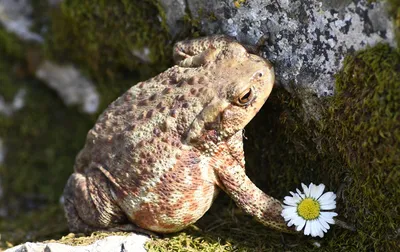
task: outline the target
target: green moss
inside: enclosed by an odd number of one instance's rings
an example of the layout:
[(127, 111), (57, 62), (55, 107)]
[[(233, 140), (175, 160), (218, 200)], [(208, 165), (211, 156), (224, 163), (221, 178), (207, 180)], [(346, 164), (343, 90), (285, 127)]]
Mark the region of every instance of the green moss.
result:
[[(67, 178), (73, 170), (74, 157), (82, 146), (87, 132), (96, 118), (78, 113), (76, 108), (67, 108), (55, 92), (47, 88), (45, 84), (33, 79), (27, 68), (29, 64), (26, 60), (31, 50), (37, 46), (24, 43), (0, 28), (0, 80), (0, 94), (7, 102), (11, 102), (18, 91), (22, 89), (26, 91), (23, 108), (14, 112), (12, 116), (0, 115), (0, 135), (7, 150), (4, 163), (0, 165), (0, 176), (3, 195), (0, 201), (0, 205), (8, 211), (7, 218), (0, 218), (0, 231), (2, 235), (2, 242), (7, 241), (14, 244), (18, 242), (46, 237), (52, 232), (55, 236), (62, 226), (65, 233), (66, 229), (64, 217), (61, 209), (57, 214), (53, 214), (54, 204), (57, 204)], [(43, 232), (46, 228), (47, 232)]]
[(14, 36), (10, 34), (0, 27), (0, 84), (0, 95), (4, 98), (6, 102), (11, 102), (16, 93), (20, 89), (19, 85), (12, 85), (12, 83), (17, 83), (18, 76), (12, 76), (8, 73), (13, 72), (17, 72), (18, 68), (17, 64), (23, 57), (24, 53), (24, 49), (18, 41)]
[[(0, 176), (2, 180), (2, 186), (9, 200), (30, 195), (40, 195), (47, 200), (57, 202), (67, 176), (72, 170), (75, 155), (81, 147), (87, 132), (93, 122), (94, 118), (81, 114), (74, 107), (67, 108), (55, 92), (47, 88), (46, 85), (32, 78), (26, 71), (27, 63), (25, 59), (32, 46), (21, 42), (12, 35), (0, 29), (0, 53), (4, 56), (0, 60), (0, 77), (2, 81), (0, 87), (0, 93), (7, 98), (8, 102), (12, 101), (17, 91), (22, 89), (26, 91), (23, 108), (9, 117), (0, 114), (0, 131), (2, 136), (8, 136), (3, 139), (8, 151), (6, 156), (5, 163), (0, 169)], [(8, 202), (9, 207), (13, 203)]]
[(396, 0), (388, 0), (389, 4), (389, 13), (393, 18), (395, 32), (397, 40), (397, 45), (400, 45), (400, 1)]
[(122, 232), (102, 232), (98, 231), (100, 232), (94, 232), (89, 236), (87, 236), (83, 234), (78, 234), (70, 233), (67, 235), (58, 240), (49, 240), (44, 242), (55, 242), (68, 245), (77, 246), (83, 246), (91, 244), (98, 240), (106, 238), (106, 237), (115, 235), (120, 236), (127, 236), (131, 234), (132, 233)]
[[(159, 5), (158, 1), (152, 0), (141, 1), (139, 5), (135, 2), (120, 0), (122, 1), (107, 2), (99, 0), (83, 1), (72, 0), (63, 2), (61, 10), (55, 12), (52, 19), (53, 25), (48, 38), (48, 54), (58, 60), (63, 60), (77, 63), (89, 71), (91, 76), (99, 80), (118, 78), (122, 74), (126, 75), (127, 71), (137, 71), (147, 76), (159, 72), (165, 68), (171, 52), (171, 43), (168, 39), (168, 34), (163, 11)], [(137, 56), (135, 52), (141, 52), (144, 47), (149, 49), (148, 61)]]
[(67, 227), (64, 217), (63, 210), (57, 203), (35, 211), (30, 211), (18, 217), (20, 218), (12, 218), (0, 219), (0, 227), (1, 233), (0, 248), (8, 248), (19, 244), (20, 243), (28, 241), (42, 241), (46, 239), (58, 238), (65, 234)]
[(338, 74), (336, 86), (337, 94), (334, 98), (327, 117), (329, 121), (331, 138), (325, 143), (339, 152), (344, 164), (341, 170), (330, 170), (331, 175), (338, 172), (346, 173), (347, 182), (343, 192), (344, 199), (342, 213), (358, 230), (358, 236), (357, 243), (376, 249), (389, 249), (399, 245), (395, 237), (400, 221), (400, 216), (397, 199), (400, 199), (400, 190), (399, 186), (400, 174), (400, 56), (398, 52), (386, 45), (378, 45), (373, 48), (358, 53), (355, 57), (347, 58), (344, 69)]
[(5, 161), (5, 167), (0, 170), (4, 190), (17, 197), (22, 197), (25, 195), (44, 195), (44, 198), (57, 201), (61, 193), (67, 177), (71, 173), (74, 162), (74, 157), (82, 146), (87, 132), (93, 123), (93, 120), (79, 113), (73, 108), (66, 108), (62, 102), (53, 91), (49, 90), (40, 83), (31, 80), (29, 84), (24, 87), (27, 91), (25, 103), (25, 107), (14, 114), (12, 118), (3, 118), (4, 121), (8, 121), (7, 126), (4, 130), (4, 136), (11, 136), (4, 139), (4, 143), (8, 150)]

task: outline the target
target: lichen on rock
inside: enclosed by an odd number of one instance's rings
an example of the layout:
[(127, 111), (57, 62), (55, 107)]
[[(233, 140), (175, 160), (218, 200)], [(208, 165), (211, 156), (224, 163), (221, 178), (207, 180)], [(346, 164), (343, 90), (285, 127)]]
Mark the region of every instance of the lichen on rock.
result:
[[(386, 13), (386, 4), (382, 1), (371, 3), (367, 0), (345, 1), (322, 1), (318, 0), (306, 1), (291, 1), (285, 0), (271, 1), (257, 0), (244, 2), (238, 8), (234, 6), (234, 1), (227, 0), (221, 1), (205, 1), (191, 0), (186, 3), (194, 18), (200, 18), (202, 32), (207, 34), (222, 33), (235, 37), (242, 42), (255, 45), (259, 39), (263, 37), (267, 38), (265, 45), (265, 57), (272, 61), (276, 67), (277, 79), (280, 84), (290, 89), (291, 83), (311, 89), (319, 96), (333, 95), (334, 89), (334, 74), (341, 68), (343, 59), (347, 54), (364, 48), (368, 45), (372, 45), (385, 41), (394, 46), (395, 42), (392, 21)], [(208, 18), (212, 13), (213, 19)]]
[(57, 92), (67, 106), (76, 105), (81, 105), (83, 112), (91, 114), (97, 112), (100, 98), (98, 93), (93, 83), (80, 73), (76, 68), (71, 65), (66, 65), (64, 66), (58, 65), (49, 61), (43, 61), (38, 67), (35, 72), (36, 77), (47, 83), (52, 88), (57, 91)]
[(29, 41), (33, 41), (41, 43), (43, 42), (43, 38), (41, 35), (31, 31), (33, 23), (30, 17), (33, 11), (30, 1), (23, 0), (19, 1), (9, 0), (2, 0), (0, 3), (0, 22), (8, 31), (16, 34), (22, 39)]

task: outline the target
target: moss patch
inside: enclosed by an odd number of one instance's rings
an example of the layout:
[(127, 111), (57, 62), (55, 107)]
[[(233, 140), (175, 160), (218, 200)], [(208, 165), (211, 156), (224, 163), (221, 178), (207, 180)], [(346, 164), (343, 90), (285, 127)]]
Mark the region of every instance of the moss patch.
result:
[[(337, 94), (329, 111), (329, 117), (331, 138), (327, 139), (326, 146), (334, 139), (335, 147), (345, 163), (340, 172), (346, 173), (347, 182), (343, 192), (343, 206), (342, 215), (347, 218), (358, 230), (357, 244), (376, 249), (389, 250), (398, 244), (397, 231), (400, 224), (400, 216), (397, 199), (400, 199), (400, 112), (400, 54), (386, 45), (380, 45), (359, 53), (354, 57), (346, 59), (344, 68), (339, 74), (337, 80)], [(331, 175), (340, 171), (330, 169)]]
[(47, 239), (52, 239), (61, 237), (67, 230), (67, 226), (65, 221), (62, 207), (56, 203), (33, 211), (28, 211), (23, 214), (18, 215), (18, 217), (4, 218), (0, 218), (0, 227), (1, 233), (0, 248), (8, 248), (19, 244), (20, 243), (28, 241), (41, 241)]
[[(48, 54), (59, 61), (64, 60), (77, 63), (98, 80), (118, 78), (122, 74), (132, 71), (142, 73), (146, 76), (150, 74), (158, 73), (166, 67), (166, 63), (170, 62), (168, 56), (171, 51), (171, 43), (168, 39), (168, 33), (163, 12), (157, 1), (153, 0), (142, 1), (138, 4), (131, 1), (121, 1), (107, 2), (99, 0), (82, 1), (72, 0), (63, 2), (60, 10), (53, 12), (51, 32), (48, 37)], [(147, 52), (142, 50), (147, 47)]]
[(44, 242), (55, 242), (68, 245), (77, 246), (82, 246), (89, 245), (97, 241), (105, 238), (111, 236), (126, 236), (130, 235), (130, 233), (124, 232), (94, 232), (89, 236), (87, 236), (83, 234), (78, 234), (70, 233), (67, 235), (58, 240), (48, 240)]
[(393, 18), (394, 22), (395, 32), (397, 40), (397, 45), (399, 45), (400, 47), (400, 1), (396, 0), (388, 0), (389, 4), (389, 13)]
[(66, 179), (72, 170), (75, 155), (81, 147), (87, 132), (95, 118), (77, 112), (76, 108), (67, 108), (55, 92), (47, 88), (46, 85), (34, 79), (23, 70), (27, 65), (26, 59), (28, 52), (32, 46), (21, 42), (0, 28), (0, 35), (5, 39), (0, 41), (0, 52), (3, 56), (0, 60), (0, 77), (2, 81), (0, 91), (10, 103), (17, 91), (22, 89), (26, 91), (23, 108), (9, 117), (0, 114), (0, 130), (1, 136), (8, 136), (2, 140), (7, 148), (7, 153), (4, 165), (0, 169), (0, 175), (8, 206), (12, 206), (13, 198), (26, 197), (25, 201), (29, 201), (30, 195), (36, 195), (52, 202), (57, 202)]
[[(17, 83), (17, 76), (10, 75), (9, 73), (17, 70), (18, 66), (18, 62), (23, 58), (24, 52), (23, 48), (15, 37), (10, 34), (0, 27), (0, 84), (0, 94), (6, 102), (11, 102), (19, 89), (19, 85)], [(13, 85), (14, 82), (17, 85)]]
[[(34, 240), (45, 237), (51, 234), (57, 235), (57, 231), (66, 227), (63, 213), (59, 207), (58, 202), (67, 178), (72, 171), (75, 156), (83, 144), (87, 131), (92, 125), (95, 118), (80, 113), (73, 107), (67, 108), (55, 92), (49, 89), (42, 83), (34, 79), (26, 70), (27, 66), (26, 58), (29, 50), (35, 46), (23, 43), (10, 34), (0, 28), (0, 82), (0, 92), (7, 102), (11, 102), (18, 91), (22, 89), (26, 91), (23, 108), (17, 111), (11, 116), (0, 115), (0, 135), (7, 150), (4, 163), (0, 167), (0, 175), (3, 194), (0, 204), (8, 213), (7, 218), (0, 217), (0, 231), (2, 235), (2, 242), (7, 241), (13, 244), (27, 240)], [(54, 209), (60, 209), (56, 214)]]

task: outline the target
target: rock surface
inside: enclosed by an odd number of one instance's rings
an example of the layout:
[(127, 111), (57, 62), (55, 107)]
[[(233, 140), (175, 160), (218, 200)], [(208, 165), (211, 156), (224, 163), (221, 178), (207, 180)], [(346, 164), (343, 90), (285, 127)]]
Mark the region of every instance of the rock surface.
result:
[(173, 36), (177, 35), (181, 30), (182, 29), (183, 19), (186, 13), (185, 11), (186, 7), (186, 4), (184, 0), (160, 0), (160, 2), (165, 11), (166, 19), (167, 24), (170, 30), (170, 34)]
[(83, 76), (76, 68), (71, 65), (63, 66), (58, 65), (49, 61), (45, 61), (40, 65), (36, 71), (36, 76), (47, 83), (49, 87), (57, 91), (57, 92), (63, 100), (66, 105), (81, 105), (83, 111), (90, 114), (96, 112), (98, 108), (100, 98), (93, 83)]
[(92, 244), (83, 246), (74, 246), (51, 242), (49, 243), (33, 243), (29, 242), (6, 250), (6, 252), (62, 252), (66, 251), (73, 252), (98, 252), (119, 251), (130, 252), (128, 251), (137, 252), (142, 252), (146, 251), (143, 245), (150, 239), (146, 236), (135, 234), (127, 236), (111, 236), (97, 241)]
[(44, 40), (42, 36), (30, 30), (32, 23), (30, 16), (32, 13), (32, 9), (30, 1), (26, 0), (14, 1), (16, 0), (0, 0), (0, 22), (7, 30), (16, 34), (21, 38), (28, 41), (33, 41), (37, 42), (42, 43)]
[[(0, 114), (2, 114), (6, 116), (10, 116), (15, 112), (19, 110), (24, 107), (25, 102), (24, 98), (26, 94), (26, 90), (22, 89), (20, 89), (16, 94), (13, 99), (13, 101), (8, 103), (4, 99), (0, 93)], [(1, 158), (1, 153), (0, 156), (0, 164), (2, 159)]]
[[(202, 32), (206, 34), (216, 34), (221, 33), (236, 37), (239, 41), (250, 44), (256, 44), (260, 38), (265, 37), (264, 56), (271, 60), (275, 67), (278, 83), (290, 90), (291, 83), (312, 89), (319, 96), (333, 95), (334, 90), (334, 74), (341, 68), (344, 57), (349, 53), (374, 45), (380, 42), (388, 42), (394, 46), (393, 24), (386, 12), (386, 3), (381, 1), (369, 4), (367, 0), (357, 0), (353, 1), (345, 0), (338, 1), (298, 0), (293, 1), (283, 0), (268, 0), (236, 1), (224, 0), (203, 1), (195, 0), (188, 0), (187, 4), (193, 18), (200, 20)], [(168, 7), (165, 11), (175, 18), (183, 15), (179, 10)], [(171, 30), (176, 23), (171, 24), (171, 19), (167, 19)]]

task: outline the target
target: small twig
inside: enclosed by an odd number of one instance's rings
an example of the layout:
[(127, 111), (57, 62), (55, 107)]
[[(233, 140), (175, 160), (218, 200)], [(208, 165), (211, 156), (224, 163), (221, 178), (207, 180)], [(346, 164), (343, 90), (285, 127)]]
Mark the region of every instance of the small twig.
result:
[(336, 225), (342, 228), (349, 230), (353, 232), (357, 231), (357, 230), (354, 226), (350, 226), (352, 225), (346, 223), (346, 222), (339, 220), (335, 218), (335, 225)]

